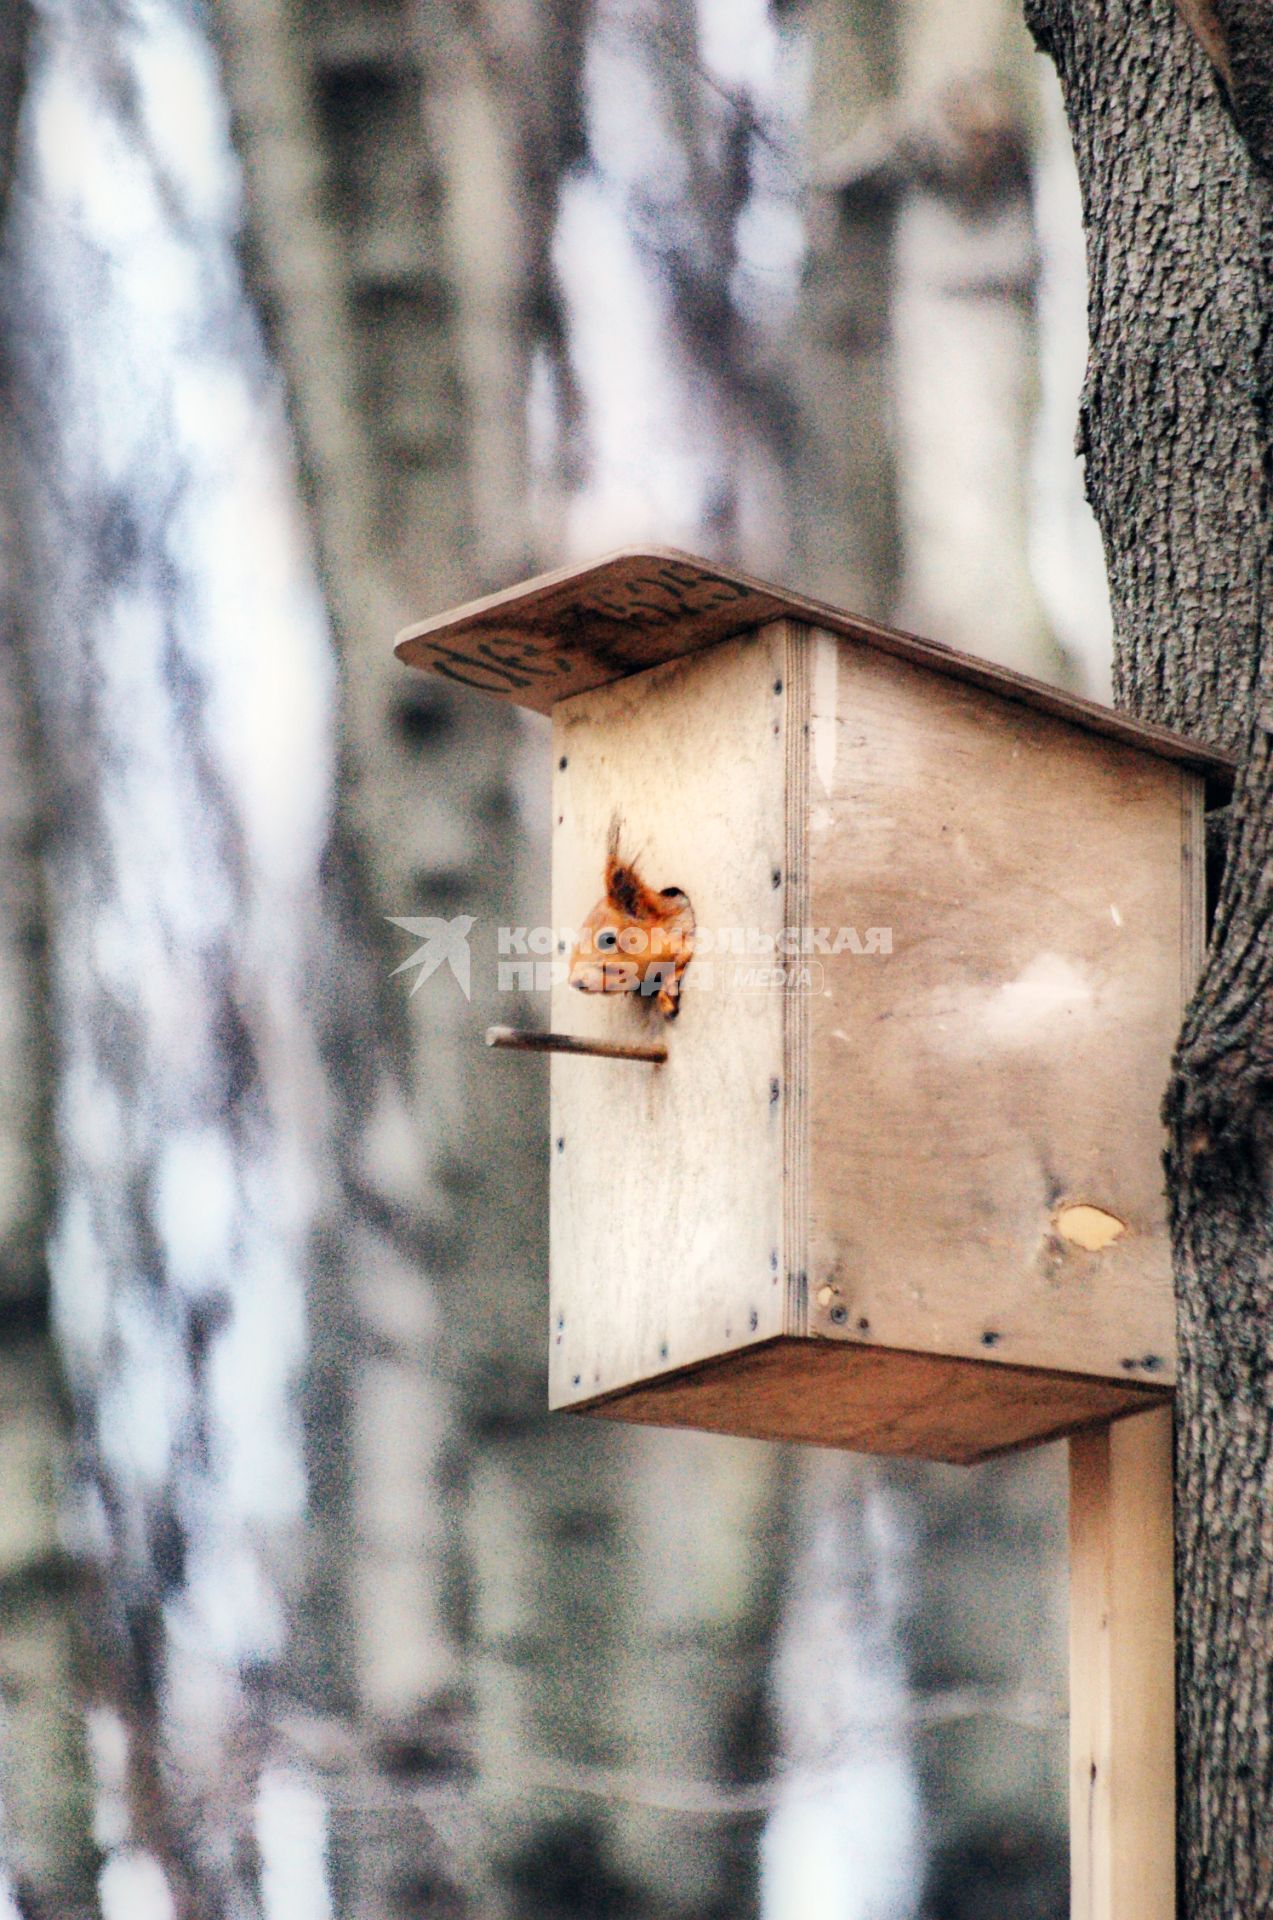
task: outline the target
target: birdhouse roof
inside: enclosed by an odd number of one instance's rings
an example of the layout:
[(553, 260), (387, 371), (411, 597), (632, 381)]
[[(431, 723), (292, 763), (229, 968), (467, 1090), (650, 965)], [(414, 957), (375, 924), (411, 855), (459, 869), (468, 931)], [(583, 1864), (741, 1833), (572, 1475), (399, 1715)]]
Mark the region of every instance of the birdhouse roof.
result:
[(1066, 719), (1078, 726), (1231, 783), (1236, 762), (1228, 754), (930, 640), (887, 627), (802, 595), (670, 549), (626, 549), (595, 561), (547, 573), (406, 628), (397, 638), (396, 653), (408, 664), (544, 713), (565, 699), (780, 619), (798, 621), (898, 656), (930, 670)]

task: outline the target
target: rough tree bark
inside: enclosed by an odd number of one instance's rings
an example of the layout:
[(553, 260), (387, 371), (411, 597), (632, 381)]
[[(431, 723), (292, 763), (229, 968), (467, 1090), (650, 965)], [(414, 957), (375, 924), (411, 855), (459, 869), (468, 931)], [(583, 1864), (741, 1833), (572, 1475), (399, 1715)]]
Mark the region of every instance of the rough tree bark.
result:
[(1180, 1369), (1177, 1402), (1177, 1584), (1181, 1895), (1186, 1920), (1224, 1920), (1273, 1912), (1273, 1552), (1269, 1516), (1273, 1495), (1273, 1121), (1273, 628), (1270, 624), (1270, 467), (1273, 451), (1273, 26), (1267, 0), (1191, 0), (1180, 18), (1167, 0), (1028, 0), (1028, 22), (1059, 71), (1079, 168), (1088, 241), (1091, 351), (1078, 432), (1090, 497), (1104, 536), (1116, 628), (1115, 698), (1133, 711), (1235, 749), (1242, 758), (1209, 957), (1183, 1030), (1166, 1103), (1168, 1183), (1176, 1260)]

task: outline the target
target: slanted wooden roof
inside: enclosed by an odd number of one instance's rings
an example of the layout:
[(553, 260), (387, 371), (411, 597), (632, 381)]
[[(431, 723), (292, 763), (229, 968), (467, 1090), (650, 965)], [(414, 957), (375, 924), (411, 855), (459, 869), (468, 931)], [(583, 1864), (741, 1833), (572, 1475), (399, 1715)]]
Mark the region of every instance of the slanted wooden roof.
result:
[(559, 701), (779, 619), (795, 620), (892, 653), (933, 671), (1055, 715), (1084, 728), (1231, 783), (1235, 762), (1225, 753), (935, 642), (892, 629), (674, 550), (633, 549), (543, 575), (412, 626), (399, 635), (395, 651), (408, 664), (547, 714)]

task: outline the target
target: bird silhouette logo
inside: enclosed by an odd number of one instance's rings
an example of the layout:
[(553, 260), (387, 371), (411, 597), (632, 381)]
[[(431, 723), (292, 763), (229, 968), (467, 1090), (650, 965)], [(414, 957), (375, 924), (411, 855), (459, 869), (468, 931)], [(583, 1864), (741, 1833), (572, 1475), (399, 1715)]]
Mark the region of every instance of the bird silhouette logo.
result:
[(471, 957), (468, 940), (476, 918), (471, 915), (460, 915), (448, 921), (438, 917), (404, 917), (386, 916), (387, 921), (424, 941), (415, 953), (393, 970), (391, 977), (415, 967), (420, 971), (410, 990), (412, 995), (446, 962), (467, 1000), (471, 995)]

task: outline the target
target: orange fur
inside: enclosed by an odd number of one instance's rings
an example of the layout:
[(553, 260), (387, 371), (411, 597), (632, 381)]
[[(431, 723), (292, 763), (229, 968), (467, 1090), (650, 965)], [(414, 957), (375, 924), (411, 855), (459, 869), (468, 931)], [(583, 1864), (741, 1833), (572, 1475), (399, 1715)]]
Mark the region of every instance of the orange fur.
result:
[(611, 824), (607, 848), (604, 895), (585, 919), (571, 956), (569, 984), (584, 992), (638, 992), (653, 999), (663, 1017), (674, 1018), (679, 1008), (680, 984), (693, 952), (694, 913), (687, 896), (674, 887), (657, 892), (646, 885), (633, 861), (621, 851), (619, 820)]

